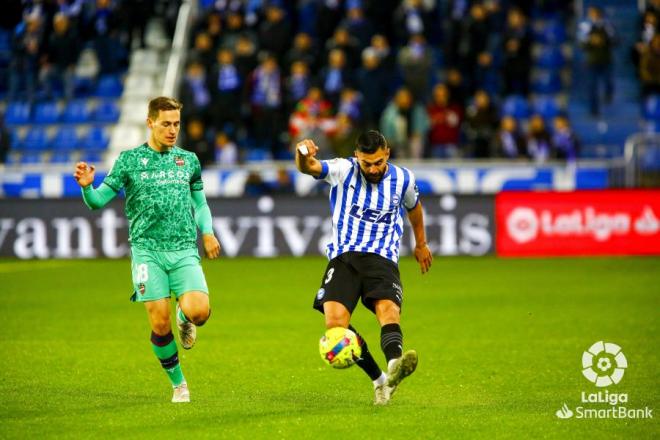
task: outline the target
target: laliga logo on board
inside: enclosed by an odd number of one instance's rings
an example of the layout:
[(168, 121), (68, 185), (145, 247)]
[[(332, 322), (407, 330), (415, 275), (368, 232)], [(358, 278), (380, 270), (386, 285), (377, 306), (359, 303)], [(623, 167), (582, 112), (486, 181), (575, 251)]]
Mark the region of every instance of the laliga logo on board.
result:
[(522, 244), (536, 239), (539, 234), (547, 236), (592, 236), (597, 241), (606, 241), (613, 235), (625, 235), (633, 231), (639, 235), (650, 236), (660, 232), (660, 221), (650, 206), (646, 205), (639, 217), (633, 218), (628, 212), (615, 212), (611, 213), (597, 212), (595, 208), (590, 206), (564, 213), (554, 213), (549, 210), (542, 210), (538, 214), (534, 209), (527, 207), (520, 207), (513, 209), (506, 219), (506, 225), (508, 233), (513, 241)]

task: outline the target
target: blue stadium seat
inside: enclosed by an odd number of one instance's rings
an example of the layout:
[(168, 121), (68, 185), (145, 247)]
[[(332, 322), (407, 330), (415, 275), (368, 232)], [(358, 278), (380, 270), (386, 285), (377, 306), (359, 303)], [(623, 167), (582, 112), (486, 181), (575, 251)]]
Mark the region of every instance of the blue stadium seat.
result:
[(559, 69), (565, 66), (566, 60), (562, 52), (560, 47), (554, 46), (543, 46), (539, 55), (536, 61), (536, 66), (541, 68), (552, 69)]
[(10, 150), (17, 150), (21, 148), (22, 146), (22, 140), (19, 135), (18, 131), (10, 129), (9, 132), (10, 146)]
[(560, 108), (556, 101), (553, 97), (549, 96), (544, 96), (538, 98), (534, 100), (533, 106), (534, 112), (540, 114), (544, 119), (548, 119), (557, 116), (560, 112)]
[(84, 123), (90, 121), (90, 112), (88, 108), (87, 102), (84, 100), (71, 100), (66, 106), (63, 112), (62, 118), (63, 122), (72, 123)]
[(247, 151), (246, 157), (246, 161), (251, 162), (259, 162), (273, 159), (272, 158), (271, 153), (267, 151), (260, 148), (253, 148)]
[(80, 160), (89, 163), (97, 163), (102, 161), (102, 154), (98, 151), (86, 151), (81, 155)]
[(66, 151), (54, 151), (50, 159), (50, 163), (55, 164), (63, 164), (72, 162), (70, 152)]
[(29, 164), (38, 164), (42, 162), (41, 153), (36, 151), (28, 151), (30, 152), (25, 152), (21, 155), (19, 163), (24, 165)]
[(31, 127), (28, 131), (22, 143), (22, 149), (28, 151), (41, 151), (46, 149), (49, 145), (47, 133), (46, 129), (42, 127)]
[(57, 132), (51, 141), (50, 146), (51, 149), (57, 151), (69, 151), (74, 150), (78, 148), (80, 144), (76, 129), (75, 127), (71, 126), (62, 126)]
[(24, 124), (29, 122), (30, 116), (30, 104), (26, 102), (10, 102), (7, 106), (5, 113), (5, 123), (9, 125), (20, 124)]
[(123, 89), (122, 84), (118, 76), (114, 75), (105, 75), (100, 77), (97, 83), (95, 93), (96, 96), (110, 98), (117, 98), (121, 96)]
[(55, 123), (59, 120), (60, 114), (57, 103), (53, 101), (43, 102), (35, 105), (33, 116), (33, 122), (37, 124), (50, 124)]
[(653, 95), (648, 97), (644, 105), (644, 114), (647, 119), (656, 121), (660, 122), (660, 95)]
[(75, 77), (74, 82), (74, 95), (79, 98), (85, 98), (91, 95), (94, 88), (94, 83), (92, 79), (87, 77)]
[(99, 126), (93, 126), (83, 138), (80, 142), (82, 148), (87, 151), (99, 151), (107, 149), (109, 142), (109, 136), (103, 128)]
[(505, 98), (502, 109), (504, 115), (511, 116), (517, 119), (523, 119), (529, 117), (530, 113), (530, 110), (528, 102), (526, 98), (520, 95), (512, 95)]
[(108, 100), (106, 101), (101, 101), (97, 106), (94, 111), (94, 120), (97, 122), (104, 122), (113, 123), (118, 121), (120, 114), (119, 110), (117, 106), (113, 101)]
[(558, 72), (554, 71), (545, 71), (538, 74), (537, 78), (533, 81), (532, 86), (532, 92), (540, 94), (554, 94), (559, 93), (562, 89), (562, 83), (561, 78)]

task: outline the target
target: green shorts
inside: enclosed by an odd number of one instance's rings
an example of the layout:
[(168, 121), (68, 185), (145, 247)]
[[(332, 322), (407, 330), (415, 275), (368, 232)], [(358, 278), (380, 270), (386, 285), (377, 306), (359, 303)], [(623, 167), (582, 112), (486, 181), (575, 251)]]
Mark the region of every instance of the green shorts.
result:
[(134, 292), (130, 300), (140, 302), (152, 301), (164, 298), (169, 298), (172, 291), (177, 299), (184, 293), (191, 291), (200, 291), (208, 294), (208, 289), (197, 249), (190, 249), (175, 251), (151, 251), (131, 247), (132, 275)]

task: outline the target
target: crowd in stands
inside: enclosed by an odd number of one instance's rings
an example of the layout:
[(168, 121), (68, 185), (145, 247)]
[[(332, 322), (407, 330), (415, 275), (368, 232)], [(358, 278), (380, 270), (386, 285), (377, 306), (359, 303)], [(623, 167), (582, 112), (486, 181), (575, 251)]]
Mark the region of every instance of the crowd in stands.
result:
[[(378, 128), (388, 140), (397, 158), (510, 158), (542, 162), (551, 158), (575, 159), (580, 144), (558, 102), (559, 93), (566, 92), (562, 76), (566, 66), (565, 45), (573, 11), (572, 2), (547, 0), (525, 1), (332, 0), (289, 2), (279, 1), (226, 1), (201, 1), (203, 11), (192, 32), (188, 62), (179, 93), (184, 105), (184, 144), (193, 142), (203, 163), (231, 163), (259, 158), (290, 159), (293, 144), (303, 138), (312, 137), (320, 147), (322, 157), (351, 155), (357, 134), (366, 128)], [(531, 16), (544, 26), (534, 29)], [(533, 54), (539, 45), (542, 54)]]
[[(596, 119), (614, 96), (613, 50), (618, 43), (617, 31), (600, 8), (589, 5), (583, 19), (574, 16), (573, 1), (558, 0), (199, 0), (199, 13), (190, 33), (190, 47), (178, 94), (184, 105), (181, 144), (195, 151), (204, 164), (232, 165), (239, 162), (267, 159), (291, 159), (292, 146), (301, 138), (314, 138), (323, 157), (351, 155), (355, 139), (363, 129), (376, 128), (383, 132), (393, 149), (393, 156), (401, 158), (504, 158), (543, 162), (551, 158), (573, 160), (580, 155), (580, 142), (571, 125), (566, 103), (571, 93), (571, 60), (578, 50), (583, 56), (587, 107)], [(83, 94), (91, 86), (73, 73), (83, 47), (95, 49), (99, 59), (99, 84), (106, 75), (119, 75), (126, 69), (130, 50), (144, 46), (144, 28), (149, 17), (160, 10), (172, 34), (179, 2), (164, 0), (7, 0), (0, 21), (0, 44), (3, 28), (10, 37), (10, 58), (0, 61), (0, 92), (8, 103), (25, 101), (32, 105), (52, 98), (68, 101)], [(658, 34), (660, 0), (649, 0), (640, 20), (640, 38), (631, 53), (638, 70), (642, 99), (657, 102), (650, 117), (660, 117), (660, 38)]]

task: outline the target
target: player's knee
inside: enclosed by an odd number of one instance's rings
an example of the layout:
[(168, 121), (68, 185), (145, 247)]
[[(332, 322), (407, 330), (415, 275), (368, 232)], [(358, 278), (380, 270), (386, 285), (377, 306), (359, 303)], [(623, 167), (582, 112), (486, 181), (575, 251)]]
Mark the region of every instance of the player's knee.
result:
[(347, 328), (350, 320), (350, 315), (340, 314), (342, 313), (337, 313), (330, 315), (326, 314), (326, 328), (342, 327)]
[(382, 325), (392, 323), (399, 323), (400, 319), (400, 309), (394, 302), (390, 301), (379, 301), (376, 306), (376, 312), (378, 319)]
[(164, 336), (171, 332), (171, 327), (170, 322), (168, 318), (162, 318), (160, 319), (154, 319), (152, 322), (152, 328), (153, 332), (160, 336)]
[(192, 316), (188, 318), (197, 326), (202, 326), (207, 322), (210, 317), (211, 312), (210, 308), (206, 310), (197, 310), (193, 312)]

